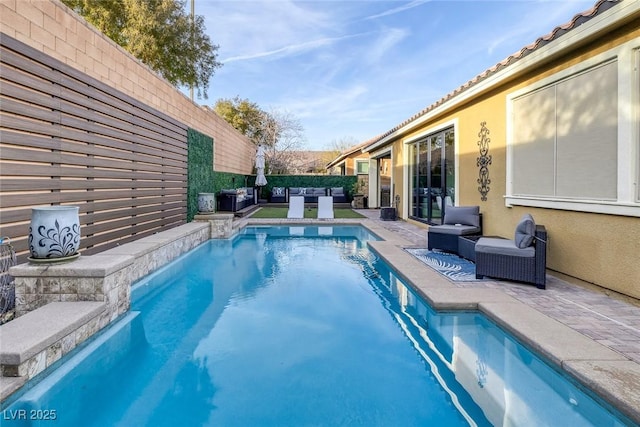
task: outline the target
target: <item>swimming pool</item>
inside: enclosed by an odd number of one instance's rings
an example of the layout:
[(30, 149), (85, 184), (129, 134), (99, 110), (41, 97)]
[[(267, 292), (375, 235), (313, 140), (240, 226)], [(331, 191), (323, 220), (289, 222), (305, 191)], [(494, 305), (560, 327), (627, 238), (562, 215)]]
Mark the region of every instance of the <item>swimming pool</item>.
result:
[(54, 412), (57, 425), (153, 425), (403, 425), (572, 425), (621, 426), (625, 424), (478, 313), (435, 313), (366, 248), (366, 240), (376, 238), (359, 227), (251, 227), (232, 240), (209, 241), (158, 272), (138, 282), (132, 293), (132, 311), (34, 387), (16, 398), (2, 413), (10, 425), (47, 425), (50, 421), (27, 419)]

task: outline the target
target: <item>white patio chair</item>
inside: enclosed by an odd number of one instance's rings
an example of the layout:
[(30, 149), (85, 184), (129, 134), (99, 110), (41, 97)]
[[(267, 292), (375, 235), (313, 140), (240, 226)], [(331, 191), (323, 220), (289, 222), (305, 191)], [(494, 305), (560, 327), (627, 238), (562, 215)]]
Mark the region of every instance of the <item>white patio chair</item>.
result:
[(289, 200), (289, 207), (287, 215), (287, 218), (291, 218), (300, 219), (304, 218), (304, 196), (291, 196)]
[(333, 197), (329, 196), (318, 196), (318, 204), (317, 219), (334, 219), (333, 201)]

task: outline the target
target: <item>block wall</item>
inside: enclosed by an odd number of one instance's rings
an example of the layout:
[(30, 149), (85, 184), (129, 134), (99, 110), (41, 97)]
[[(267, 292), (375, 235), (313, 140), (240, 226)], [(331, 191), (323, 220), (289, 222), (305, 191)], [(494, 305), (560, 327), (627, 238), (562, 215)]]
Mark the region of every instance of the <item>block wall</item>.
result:
[(214, 170), (245, 174), (251, 174), (255, 150), (252, 143), (211, 110), (193, 102), (185, 95), (93, 27), (58, 0), (0, 0), (0, 33), (6, 34), (38, 50), (151, 106), (214, 139)]

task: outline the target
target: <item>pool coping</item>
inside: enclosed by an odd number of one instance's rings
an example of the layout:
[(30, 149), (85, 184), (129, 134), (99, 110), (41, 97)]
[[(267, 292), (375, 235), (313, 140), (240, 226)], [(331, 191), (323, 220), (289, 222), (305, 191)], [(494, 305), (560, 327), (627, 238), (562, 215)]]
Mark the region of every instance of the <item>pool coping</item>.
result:
[[(640, 424), (640, 364), (586, 336), (498, 289), (479, 289), (459, 288), (448, 279), (418, 260), (407, 252), (404, 248), (416, 246), (396, 233), (387, 229), (371, 219), (349, 220), (338, 219), (331, 221), (331, 225), (361, 225), (383, 240), (369, 241), (368, 246), (383, 260), (436, 311), (479, 311), (559, 370), (593, 393), (633, 422)], [(269, 220), (248, 218), (244, 225), (288, 225), (296, 223), (307, 225), (327, 225), (326, 220)]]
[[(448, 279), (407, 252), (404, 248), (416, 246), (397, 233), (385, 228), (377, 222), (370, 219), (357, 220), (333, 220), (332, 225), (361, 225), (382, 239), (378, 241), (369, 241), (368, 246), (383, 260), (436, 311), (478, 311), (494, 322), (557, 369), (563, 372), (635, 423), (640, 424), (640, 365), (622, 354), (603, 345), (498, 289), (479, 289), (459, 288)], [(246, 225), (265, 225), (293, 224), (292, 220), (275, 220), (248, 219)], [(308, 225), (326, 224), (326, 220), (320, 221), (307, 219), (295, 221)]]
[[(299, 220), (275, 219), (253, 219), (249, 217), (234, 221), (231, 232), (225, 230), (224, 238), (233, 237), (247, 225), (361, 225), (382, 240), (368, 242), (369, 247), (382, 259), (436, 311), (478, 310), (544, 358), (551, 364), (593, 392), (604, 401), (634, 422), (640, 424), (640, 364), (605, 346), (497, 289), (473, 289), (456, 287), (451, 281), (415, 258), (403, 249), (414, 245), (393, 231), (387, 229), (371, 219), (340, 219), (328, 220), (306, 219)], [(194, 240), (193, 233), (201, 231), (204, 223), (187, 224), (91, 257), (82, 257), (76, 262), (84, 277), (106, 274), (125, 265), (132, 270), (138, 270), (128, 278), (129, 283), (143, 271), (147, 273), (159, 267), (157, 252), (167, 252), (167, 244), (171, 243), (172, 249), (162, 257), (166, 263), (179, 254), (193, 247), (204, 235)], [(0, 400), (3, 401), (25, 385), (24, 377), (0, 378), (0, 385), (3, 390)], [(47, 275), (58, 269), (73, 277), (72, 263), (48, 270), (36, 268), (37, 275)], [(131, 268), (133, 261), (129, 258), (137, 258), (145, 268)], [(212, 229), (217, 225), (210, 221), (211, 239), (215, 236)], [(117, 264), (116, 268), (104, 266), (112, 263)]]
[(552, 365), (585, 387), (632, 421), (640, 425), (640, 364), (584, 335), (577, 331), (497, 289), (473, 289), (456, 287), (451, 281), (415, 258), (403, 248), (415, 246), (390, 230), (383, 230), (374, 221), (362, 221), (362, 225), (385, 240), (379, 241), (368, 241), (369, 247), (382, 259), (436, 311), (478, 310)]
[(139, 239), (93, 255), (83, 256), (67, 263), (38, 264), (24, 263), (11, 267), (9, 273), (14, 277), (16, 289), (16, 313), (20, 313), (14, 320), (0, 326), (0, 407), (32, 379), (43, 376), (62, 358), (105, 327), (130, 311), (130, 287), (135, 281), (167, 264), (179, 256), (211, 238), (210, 225), (202, 222), (192, 222)]

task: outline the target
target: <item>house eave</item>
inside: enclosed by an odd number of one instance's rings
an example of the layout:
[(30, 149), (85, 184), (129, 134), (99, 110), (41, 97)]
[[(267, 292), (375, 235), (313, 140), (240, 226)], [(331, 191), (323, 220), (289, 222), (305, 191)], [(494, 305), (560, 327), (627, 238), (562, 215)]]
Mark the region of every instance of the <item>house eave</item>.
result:
[[(511, 64), (507, 64), (504, 68), (475, 83), (480, 78), (489, 72), (488, 70), (468, 82), (450, 94), (425, 109), (423, 114), (417, 113), (415, 119), (408, 119), (407, 123), (378, 140), (362, 148), (366, 152), (376, 150), (406, 135), (422, 125), (495, 88), (526, 73), (530, 70), (558, 58), (567, 52), (575, 49), (596, 39), (602, 34), (636, 19), (640, 19), (640, 1), (621, 1), (564, 34), (560, 37), (528, 53)], [(501, 62), (508, 62), (511, 57)]]

